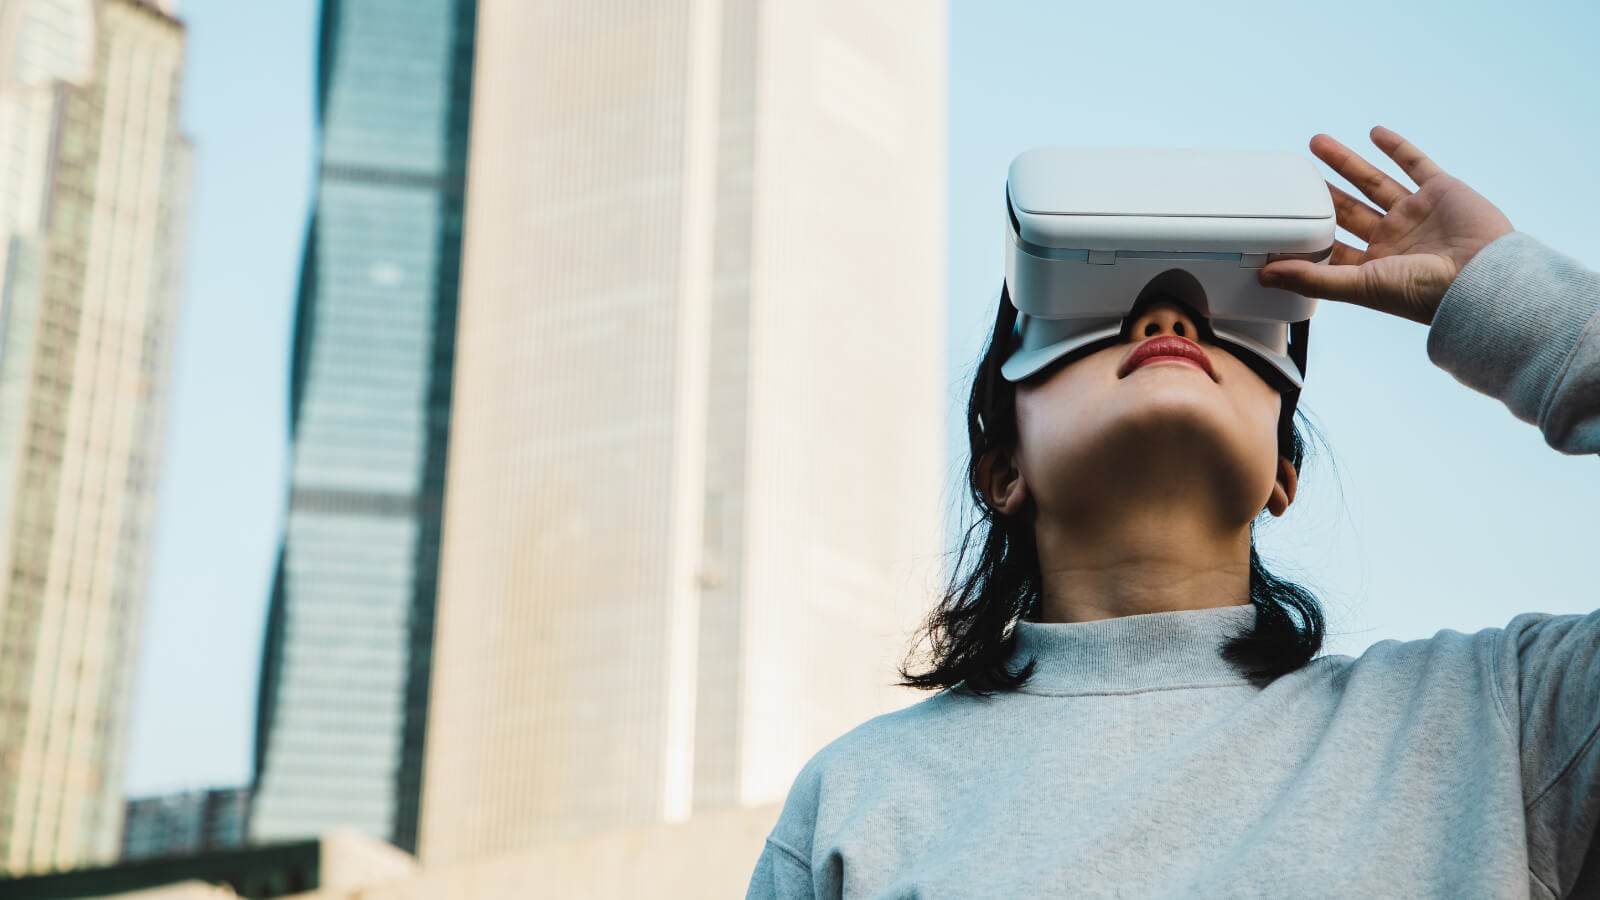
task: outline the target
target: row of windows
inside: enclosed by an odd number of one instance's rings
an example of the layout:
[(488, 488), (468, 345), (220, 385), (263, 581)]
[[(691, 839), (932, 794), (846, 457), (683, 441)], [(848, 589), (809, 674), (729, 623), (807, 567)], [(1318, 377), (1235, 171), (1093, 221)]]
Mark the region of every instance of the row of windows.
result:
[[(313, 735), (340, 735), (344, 733), (358, 733), (382, 748), (397, 740), (405, 720), (402, 709), (384, 698), (362, 702), (360, 698), (338, 697), (301, 697), (299, 703), (278, 706), (277, 732)], [(278, 741), (277, 746), (293, 746), (296, 741)], [(390, 695), (401, 692), (390, 688)]]
[[(376, 446), (370, 443), (384, 441), (383, 434), (353, 430), (348, 422), (340, 422), (340, 430), (314, 422), (300, 430), (305, 439), (317, 441), (296, 455), (293, 471), (296, 482), (306, 484), (337, 484), (346, 490), (386, 494), (409, 495), (421, 488), (423, 448), (413, 435), (398, 435)], [(364, 447), (358, 440), (370, 444)]]
[(337, 554), (321, 553), (314, 542), (303, 543), (291, 539), (289, 546), (288, 589), (298, 598), (303, 596), (307, 602), (324, 602), (337, 598), (342, 601), (354, 593), (347, 588), (358, 587), (368, 591), (387, 587), (394, 599), (407, 599), (411, 596), (413, 584), (410, 574), (412, 544), (404, 555), (385, 562), (388, 553), (369, 551), (362, 544), (349, 547), (354, 554), (366, 551), (361, 560), (346, 564)]
[[(415, 544), (396, 545), (350, 542), (340, 546), (290, 538), (286, 543), (286, 587), (298, 602), (302, 595), (307, 602), (377, 603), (380, 596), (395, 602), (409, 602), (413, 587), (411, 573)], [(361, 558), (346, 561), (347, 555)]]
[[(433, 359), (432, 348), (407, 348), (405, 353), (369, 345), (339, 345), (323, 343), (313, 348), (309, 364), (303, 371), (302, 393), (308, 393), (318, 388), (320, 382), (327, 381), (335, 391), (345, 382), (358, 388), (364, 385), (375, 384), (413, 390), (419, 402), (426, 396), (425, 387), (433, 384), (429, 369)], [(443, 372), (447, 382), (450, 373)]]
[(317, 634), (329, 636), (335, 640), (358, 644), (382, 643), (397, 644), (406, 640), (411, 619), (408, 613), (409, 602), (393, 602), (396, 598), (386, 605), (372, 604), (361, 606), (352, 606), (333, 602), (297, 604), (289, 613), (294, 635)]
[[(314, 686), (294, 685), (293, 702), (281, 703), (276, 707), (276, 715), (280, 721), (297, 709), (305, 711), (310, 715), (334, 717), (343, 720), (355, 721), (352, 716), (363, 715), (372, 711), (393, 708), (398, 711), (403, 707), (413, 714), (420, 714), (426, 711), (426, 700), (422, 700), (411, 710), (399, 686), (393, 686), (383, 691), (381, 697), (376, 693), (341, 692), (317, 691)], [(378, 734), (382, 729), (372, 729), (369, 733)], [(395, 718), (397, 725), (405, 719)], [(391, 732), (398, 739), (398, 730)]]
[[(432, 335), (438, 302), (433, 282), (415, 279), (401, 287), (407, 276), (400, 267), (387, 261), (395, 257), (389, 252), (347, 262), (343, 267), (322, 267), (319, 271), (316, 317), (316, 332), (329, 328), (352, 332), (363, 337), (393, 334)], [(391, 284), (379, 283), (386, 280), (396, 282)]]
[[(351, 548), (388, 546), (397, 547), (410, 546), (416, 538), (418, 523), (405, 515), (394, 515), (392, 509), (372, 509), (372, 503), (382, 498), (414, 497), (410, 491), (381, 492), (365, 495), (340, 482), (323, 482), (297, 478), (291, 496), (291, 512), (288, 530), (290, 538), (320, 543), (329, 542), (346, 544)], [(349, 509), (340, 508), (332, 498), (333, 493), (348, 498)], [(414, 501), (419, 511), (433, 505), (419, 498)]]
[(449, 371), (431, 372), (411, 358), (406, 366), (375, 367), (358, 360), (347, 359), (336, 353), (328, 352), (317, 359), (310, 373), (315, 375), (304, 382), (303, 390), (308, 393), (327, 384), (334, 390), (342, 392), (347, 387), (352, 391), (404, 392), (421, 404), (426, 398), (428, 389), (436, 390), (450, 383)]
[[(403, 241), (409, 245), (417, 245), (417, 237), (404, 226), (422, 224), (433, 227), (451, 210), (442, 209), (440, 193), (456, 190), (455, 178), (439, 179), (461, 173), (441, 167), (395, 167), (376, 162), (362, 155), (342, 156), (331, 153), (324, 147), (320, 172), (324, 176), (319, 184), (316, 211), (318, 218), (331, 217), (334, 226), (358, 222), (369, 225), (389, 239)], [(400, 177), (389, 179), (378, 177), (379, 173), (393, 173)], [(362, 238), (360, 231), (352, 230), (346, 233)], [(356, 241), (354, 246), (364, 246), (367, 241)]]
[[(296, 543), (305, 542), (308, 546), (337, 544), (342, 545), (337, 552), (341, 555), (352, 552), (369, 555), (387, 565), (393, 565), (396, 560), (410, 557), (399, 555), (410, 552), (403, 549), (413, 546), (418, 532), (418, 524), (406, 518), (385, 516), (349, 515), (324, 510), (308, 511), (295, 510), (291, 516), (287, 536)], [(312, 490), (318, 483), (297, 479), (295, 490)], [(384, 547), (394, 548), (395, 557), (377, 556)]]
[(376, 623), (366, 623), (360, 627), (331, 627), (325, 622), (306, 622), (292, 619), (285, 633), (283, 658), (292, 677), (284, 683), (298, 683), (299, 673), (315, 669), (344, 673), (358, 673), (369, 681), (327, 684), (330, 693), (359, 689), (365, 685), (380, 691), (404, 670), (410, 658), (411, 633), (403, 622), (386, 626)]
[(363, 635), (320, 634), (299, 632), (284, 642), (281, 657), (285, 664), (278, 686), (281, 704), (284, 697), (299, 697), (301, 702), (324, 706), (337, 698), (384, 704), (399, 702), (398, 693), (404, 684), (409, 660), (409, 635), (387, 635), (383, 641), (370, 641), (371, 647), (353, 642), (365, 639)]
[[(335, 483), (348, 490), (371, 492), (375, 494), (409, 494), (421, 487), (423, 460), (420, 447), (399, 447), (365, 448), (324, 442), (315, 447), (309, 447), (297, 457), (293, 470), (294, 477), (301, 483), (322, 484)], [(315, 429), (309, 429), (314, 437), (327, 438)], [(352, 514), (362, 515), (363, 511), (350, 510)]]
[(330, 410), (320, 406), (302, 416), (297, 426), (297, 444), (308, 445), (296, 452), (296, 470), (307, 464), (356, 465), (381, 469), (377, 474), (389, 482), (399, 475), (406, 484), (419, 475), (420, 455), (425, 448), (424, 418), (420, 416), (415, 424), (373, 419), (358, 421), (354, 412), (335, 407)]
[[(315, 414), (302, 417), (297, 430), (298, 445), (294, 467), (296, 480), (325, 484), (339, 484), (351, 490), (373, 490), (410, 493), (418, 486), (426, 435), (420, 421), (413, 427), (370, 420), (360, 422), (353, 413), (341, 415), (337, 407), (332, 410), (311, 410)], [(323, 476), (311, 474), (312, 470), (324, 467), (366, 469), (366, 474)], [(373, 479), (386, 486), (377, 486)]]
[[(377, 547), (388, 546), (397, 548), (409, 546), (416, 540), (418, 524), (404, 517), (376, 516), (359, 513), (346, 513), (325, 509), (295, 509), (288, 526), (289, 537), (297, 541), (303, 540), (315, 543), (341, 542), (349, 545)], [(334, 482), (317, 482), (304, 479), (296, 479), (294, 491), (331, 490), (348, 490), (348, 486)], [(410, 492), (396, 492), (406, 496)], [(332, 484), (338, 487), (323, 487)]]
[[(251, 840), (272, 840), (276, 838), (300, 838), (324, 833), (335, 828), (353, 828), (381, 837), (386, 836), (390, 827), (389, 816), (394, 804), (368, 798), (361, 789), (368, 786), (359, 782), (345, 785), (343, 791), (330, 794), (322, 782), (301, 783), (281, 778), (270, 788), (264, 788), (252, 812)], [(392, 790), (375, 784), (369, 787), (369, 793)], [(337, 791), (338, 784), (328, 788)]]
[(438, 248), (432, 240), (438, 230), (440, 198), (437, 190), (330, 180), (323, 182), (317, 210), (319, 249), (330, 263), (341, 264), (387, 258), (421, 262), (431, 260)]
[(302, 391), (301, 404), (319, 401), (333, 401), (403, 413), (410, 407), (420, 410), (426, 407), (430, 383), (421, 367), (413, 366), (407, 371), (395, 370), (385, 371), (366, 367), (360, 368), (349, 366), (338, 372), (314, 367)]
[(336, 710), (347, 709), (359, 703), (387, 706), (403, 693), (405, 683), (398, 673), (390, 673), (384, 678), (373, 677), (364, 672), (326, 667), (312, 671), (325, 677), (352, 681), (334, 690), (326, 683), (317, 683), (304, 678), (280, 683), (277, 695), (271, 739), (274, 746), (283, 745), (285, 741), (323, 740), (333, 746), (365, 747), (369, 744), (375, 748), (387, 747), (400, 739), (399, 729), (352, 729), (344, 727), (315, 729), (313, 737), (282, 725), (285, 719), (295, 707)]
[[(374, 732), (370, 733), (315, 731), (301, 731), (275, 730), (268, 746), (268, 754), (290, 770), (299, 773), (315, 772), (315, 764), (320, 758), (325, 769), (357, 769), (353, 773), (391, 770), (399, 754), (398, 739), (394, 732)], [(290, 768), (287, 764), (298, 757), (300, 762)]]
[(405, 471), (384, 472), (373, 469), (370, 462), (356, 459), (342, 461), (334, 460), (329, 462), (313, 461), (295, 465), (294, 477), (315, 483), (337, 482), (353, 489), (362, 489), (377, 492), (406, 492), (418, 486), (418, 473), (421, 468), (421, 459), (404, 467)]
[[(324, 340), (328, 335), (318, 334), (319, 343), (313, 346), (308, 366), (304, 373), (306, 387), (313, 387), (317, 381), (328, 380), (335, 384), (347, 381), (356, 384), (372, 381), (422, 386), (433, 382), (434, 367), (444, 367), (449, 361), (428, 341), (408, 341), (401, 347), (386, 347), (369, 339), (357, 342), (346, 340), (342, 342)], [(448, 381), (450, 372), (438, 372)], [(454, 348), (442, 348), (447, 354)]]
[(426, 421), (425, 412), (414, 399), (412, 403), (382, 402), (362, 402), (363, 398), (338, 391), (337, 386), (322, 390), (315, 384), (306, 393), (301, 409), (301, 417), (298, 427), (300, 439), (322, 444), (331, 444), (330, 438), (345, 430), (363, 446), (375, 451), (399, 449), (420, 438)]
[[(355, 96), (337, 93), (331, 99), (329, 124), (324, 131), (325, 153), (342, 158), (358, 157), (369, 163), (399, 168), (435, 170), (448, 166), (451, 144), (442, 107), (410, 107), (384, 103), (381, 95)], [(426, 133), (398, 126), (406, 119), (425, 119), (436, 124)]]
[[(304, 785), (286, 781), (283, 786), (265, 790), (253, 813), (251, 829), (253, 840), (272, 840), (276, 838), (299, 838), (324, 833), (335, 828), (352, 828), (380, 837), (386, 836), (392, 826), (390, 814), (394, 804), (374, 805), (369, 801), (357, 807), (364, 795), (355, 793), (343, 798), (326, 794), (319, 783)], [(243, 896), (283, 896), (276, 893), (267, 895), (247, 894)]]
[[(307, 621), (299, 617), (291, 617), (284, 636), (285, 658), (291, 669), (315, 667), (333, 670), (353, 669), (377, 675), (381, 673), (401, 670), (409, 658), (409, 631), (404, 622), (382, 623), (366, 622), (357, 627), (331, 627), (329, 622)], [(302, 660), (303, 666), (296, 667), (294, 660)]]
[[(361, 529), (361, 523), (385, 524), (389, 521), (409, 521), (405, 519), (364, 518), (346, 522), (347, 528), (330, 530), (325, 528), (307, 529), (298, 527), (301, 519), (324, 516), (297, 513), (292, 515), (287, 539), (292, 557), (289, 561), (288, 574), (308, 573), (315, 578), (338, 573), (359, 574), (375, 585), (404, 586), (410, 584), (405, 572), (413, 562), (415, 540), (394, 539)], [(323, 537), (317, 537), (307, 531), (322, 533)]]
[[(422, 454), (426, 448), (423, 428), (393, 428), (379, 432), (378, 423), (366, 423), (366, 428), (339, 415), (303, 416), (298, 429), (298, 444), (303, 444), (294, 454), (294, 479), (312, 484), (337, 484), (352, 490), (373, 490), (377, 492), (410, 493), (418, 488), (422, 473)], [(337, 470), (339, 474), (316, 474), (329, 468)]]
[(315, 605), (297, 602), (287, 609), (286, 646), (303, 646), (320, 651), (327, 649), (331, 660), (346, 649), (365, 649), (373, 647), (403, 647), (409, 639), (410, 618), (406, 613), (411, 597), (392, 598), (391, 609), (387, 610), (377, 603), (362, 607), (344, 606), (330, 612), (325, 604)]
[[(375, 315), (365, 321), (351, 321), (355, 317), (331, 315), (318, 317), (313, 333), (312, 364), (314, 368), (325, 347), (334, 350), (341, 358), (366, 359), (375, 368), (384, 364), (397, 369), (417, 367), (431, 356), (433, 348), (432, 328), (413, 323), (384, 321)], [(382, 307), (375, 307), (374, 312), (381, 312)]]
[(357, 706), (352, 704), (326, 705), (305, 703), (287, 705), (281, 708), (275, 724), (282, 730), (315, 733), (360, 732), (378, 735), (397, 735), (404, 724), (404, 715), (400, 709), (386, 709), (376, 704)]

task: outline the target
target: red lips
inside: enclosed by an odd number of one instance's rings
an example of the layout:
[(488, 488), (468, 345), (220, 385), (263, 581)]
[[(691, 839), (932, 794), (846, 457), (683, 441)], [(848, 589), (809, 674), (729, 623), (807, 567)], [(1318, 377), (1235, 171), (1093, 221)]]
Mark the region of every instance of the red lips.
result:
[(1118, 374), (1119, 378), (1126, 376), (1145, 361), (1153, 357), (1178, 357), (1191, 360), (1200, 366), (1215, 380), (1215, 373), (1208, 356), (1198, 344), (1189, 340), (1174, 336), (1161, 336), (1144, 341), (1135, 346), (1125, 359)]

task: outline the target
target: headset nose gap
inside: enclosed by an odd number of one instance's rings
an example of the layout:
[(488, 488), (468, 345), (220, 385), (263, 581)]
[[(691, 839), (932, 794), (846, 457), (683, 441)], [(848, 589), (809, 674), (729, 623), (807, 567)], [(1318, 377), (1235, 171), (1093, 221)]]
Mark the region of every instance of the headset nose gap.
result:
[(1200, 329), (1192, 316), (1175, 302), (1162, 300), (1154, 303), (1137, 317), (1130, 334), (1136, 342), (1164, 335), (1174, 335), (1198, 343), (1201, 336)]

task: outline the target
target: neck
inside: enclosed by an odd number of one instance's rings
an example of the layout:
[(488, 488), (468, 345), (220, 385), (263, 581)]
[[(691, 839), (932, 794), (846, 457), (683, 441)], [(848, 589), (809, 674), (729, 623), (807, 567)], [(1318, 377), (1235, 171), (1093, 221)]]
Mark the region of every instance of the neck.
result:
[(1042, 579), (1040, 622), (1081, 622), (1143, 614), (1249, 604), (1250, 528), (1218, 530), (1214, 519), (1186, 515), (1182, 509), (1166, 508), (1094, 521), (1092, 528), (1075, 528), (1041, 516), (1035, 528)]

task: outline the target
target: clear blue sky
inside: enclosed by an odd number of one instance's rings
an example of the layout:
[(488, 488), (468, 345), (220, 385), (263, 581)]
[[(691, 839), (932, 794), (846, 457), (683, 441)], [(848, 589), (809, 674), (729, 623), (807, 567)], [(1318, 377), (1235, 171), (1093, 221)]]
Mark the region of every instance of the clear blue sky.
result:
[[(959, 0), (950, 8), (948, 281), (949, 503), (965, 452), (958, 413), (1003, 272), (999, 198), (1006, 165), (1019, 150), (1042, 144), (1250, 147), (1299, 151), (1320, 130), (1375, 156), (1364, 135), (1374, 123), (1395, 128), (1501, 207), (1517, 227), (1600, 269), (1600, 169), (1594, 162), (1600, 134), (1599, 6), (1588, 2), (1493, 4), (1066, 3)], [(187, 0), (181, 10), (190, 27), (183, 121), (198, 145), (198, 181), (155, 552), (127, 775), (133, 794), (247, 779), (260, 631), (284, 498), (286, 364), (294, 287), (309, 195), (315, 3)], [(1307, 462), (1297, 505), (1258, 535), (1269, 564), (1315, 589), (1330, 616), (1329, 652), (1358, 653), (1374, 641), (1502, 625), (1520, 611), (1587, 612), (1600, 606), (1591, 560), (1600, 530), (1600, 463), (1558, 455), (1496, 401), (1472, 392), (1427, 361), (1425, 327), (1324, 301), (1315, 320), (1303, 403), (1332, 448)]]

